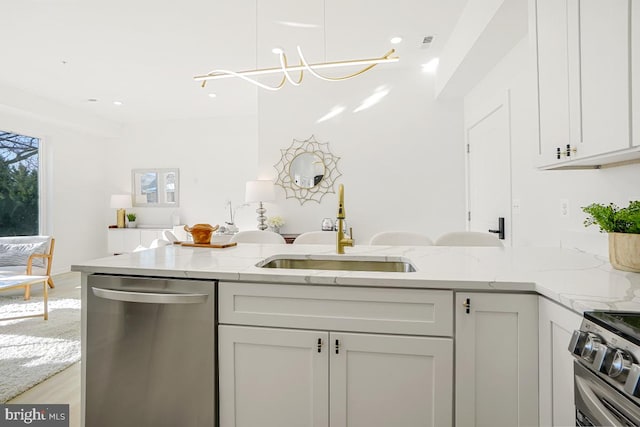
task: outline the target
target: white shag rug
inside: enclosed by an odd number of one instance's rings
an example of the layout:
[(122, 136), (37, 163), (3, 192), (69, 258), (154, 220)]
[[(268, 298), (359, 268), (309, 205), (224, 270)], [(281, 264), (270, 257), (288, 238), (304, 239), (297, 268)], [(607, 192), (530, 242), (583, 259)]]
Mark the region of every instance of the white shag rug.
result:
[[(16, 320), (0, 321), (0, 403), (4, 403), (71, 365), (81, 358), (80, 335), (81, 307), (80, 299), (49, 297), (49, 320), (45, 321), (42, 317)], [(42, 297), (36, 295), (29, 301), (24, 301), (21, 296), (4, 296), (0, 295), (0, 318), (42, 313), (43, 309)]]

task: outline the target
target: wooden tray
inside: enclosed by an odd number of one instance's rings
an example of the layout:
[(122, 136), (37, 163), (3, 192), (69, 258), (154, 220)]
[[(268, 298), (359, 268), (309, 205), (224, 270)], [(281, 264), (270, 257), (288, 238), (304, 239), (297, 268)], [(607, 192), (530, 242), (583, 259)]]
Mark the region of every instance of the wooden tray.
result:
[(237, 242), (216, 243), (214, 244), (198, 244), (192, 243), (182, 242), (180, 243), (182, 246), (191, 247), (196, 247), (217, 248), (225, 248), (230, 247), (237, 246)]

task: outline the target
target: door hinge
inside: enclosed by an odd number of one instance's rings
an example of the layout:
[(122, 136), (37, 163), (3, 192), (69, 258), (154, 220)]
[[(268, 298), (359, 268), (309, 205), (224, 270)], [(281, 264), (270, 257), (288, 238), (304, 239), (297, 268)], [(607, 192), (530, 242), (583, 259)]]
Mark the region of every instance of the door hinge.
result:
[(466, 298), (465, 302), (463, 303), (463, 307), (465, 307), (465, 313), (468, 314), (470, 313), (470, 298)]
[(468, 211), (468, 221), (471, 221), (471, 213), (472, 212)]
[(470, 144), (466, 144), (466, 151), (469, 155), (470, 151)]
[(317, 352), (320, 353), (321, 353), (322, 343), (322, 339), (320, 338), (318, 338), (317, 345)]
[(338, 354), (339, 354), (339, 341), (337, 338), (335, 341), (335, 353)]

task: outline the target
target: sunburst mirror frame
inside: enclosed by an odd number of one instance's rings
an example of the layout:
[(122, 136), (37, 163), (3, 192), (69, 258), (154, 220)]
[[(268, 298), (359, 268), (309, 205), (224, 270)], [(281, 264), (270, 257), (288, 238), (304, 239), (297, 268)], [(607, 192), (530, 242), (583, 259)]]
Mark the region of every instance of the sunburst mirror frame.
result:
[[(281, 149), (281, 160), (273, 166), (277, 170), (278, 174), (275, 184), (281, 186), (285, 192), (286, 198), (296, 198), (303, 205), (308, 201), (312, 200), (319, 203), (326, 193), (335, 193), (334, 186), (336, 179), (342, 175), (336, 166), (340, 158), (336, 156), (330, 151), (328, 142), (323, 143), (316, 141), (314, 134), (309, 138), (302, 141), (294, 139), (291, 145), (285, 149)], [(290, 172), (291, 163), (298, 156), (305, 153), (310, 153), (321, 159), (324, 165), (324, 174), (320, 182), (311, 188), (305, 188), (296, 184)]]

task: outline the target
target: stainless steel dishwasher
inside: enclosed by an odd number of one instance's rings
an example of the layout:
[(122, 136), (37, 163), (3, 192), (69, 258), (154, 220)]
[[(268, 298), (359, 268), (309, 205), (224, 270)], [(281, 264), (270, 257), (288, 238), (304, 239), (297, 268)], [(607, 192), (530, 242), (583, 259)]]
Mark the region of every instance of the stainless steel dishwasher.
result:
[(92, 275), (88, 278), (87, 301), (87, 336), (85, 421), (86, 427), (204, 426), (216, 426), (216, 352), (215, 297), (217, 282), (211, 281)]

